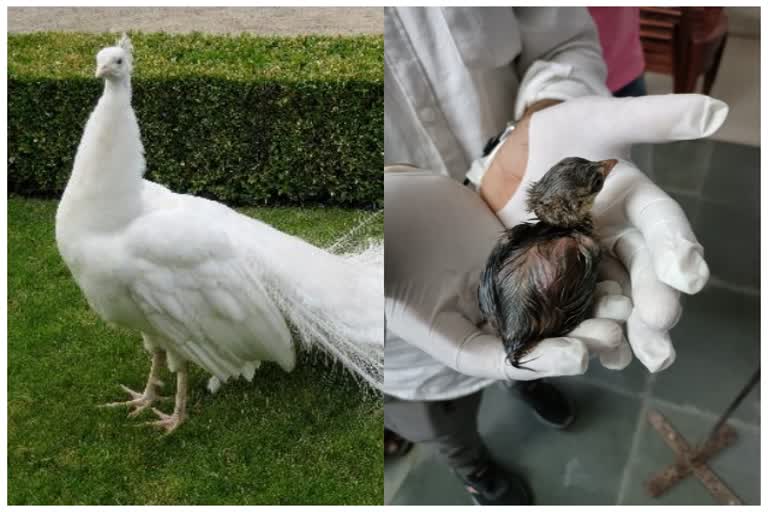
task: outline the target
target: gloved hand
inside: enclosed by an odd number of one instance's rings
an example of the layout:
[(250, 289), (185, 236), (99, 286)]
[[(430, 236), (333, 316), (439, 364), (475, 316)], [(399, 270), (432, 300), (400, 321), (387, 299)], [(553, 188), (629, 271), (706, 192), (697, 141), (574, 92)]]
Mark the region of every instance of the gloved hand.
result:
[(385, 173), (385, 303), (386, 328), (410, 344), (429, 354), (435, 359), (463, 374), (479, 378), (525, 380), (554, 376), (583, 374), (587, 369), (589, 354), (615, 350), (624, 339), (619, 321), (625, 321), (631, 310), (631, 301), (621, 294), (618, 285), (602, 284), (598, 287), (594, 318), (585, 321), (567, 336), (542, 340), (526, 357), (526, 366), (534, 371), (515, 368), (508, 363), (501, 339), (483, 328), (478, 304), (477, 289), (482, 269), (503, 227), (497, 218), (478, 195), (450, 178), (414, 168), (397, 166)]
[[(565, 336), (541, 340), (525, 357), (524, 365), (527, 369), (517, 368), (508, 363), (501, 339), (494, 334), (488, 334), (476, 329), (466, 341), (459, 344), (455, 357), (456, 369), (462, 373), (499, 379), (520, 380), (524, 381), (550, 377), (578, 375), (585, 373), (588, 367), (590, 354), (599, 354), (614, 353), (620, 350), (621, 343), (625, 343), (621, 326), (631, 311), (631, 301), (621, 294), (617, 284), (609, 280), (597, 287), (593, 317), (584, 321), (575, 329)], [(491, 362), (495, 362), (495, 368), (490, 367)], [(454, 337), (451, 342), (460, 341)], [(485, 375), (491, 369), (493, 373)]]
[[(676, 357), (668, 332), (679, 319), (681, 312), (679, 292), (696, 293), (706, 284), (710, 273), (701, 248), (681, 207), (629, 161), (631, 145), (635, 143), (658, 143), (707, 137), (719, 128), (727, 116), (728, 108), (724, 102), (700, 94), (649, 96), (636, 98), (581, 97), (538, 111), (521, 122), (497, 150), (480, 184), (481, 193), (507, 227), (531, 218), (525, 210), (526, 191), (530, 184), (543, 176), (551, 166), (564, 157), (577, 156), (593, 160), (617, 158), (621, 161), (610, 174), (594, 205), (593, 216), (599, 239), (610, 255), (604, 259), (601, 276), (620, 283), (624, 293), (632, 298), (634, 309), (627, 322), (627, 331), (632, 351), (651, 372), (666, 369)], [(624, 343), (613, 353), (600, 355), (603, 363), (614, 368), (626, 366), (631, 360), (630, 348)]]

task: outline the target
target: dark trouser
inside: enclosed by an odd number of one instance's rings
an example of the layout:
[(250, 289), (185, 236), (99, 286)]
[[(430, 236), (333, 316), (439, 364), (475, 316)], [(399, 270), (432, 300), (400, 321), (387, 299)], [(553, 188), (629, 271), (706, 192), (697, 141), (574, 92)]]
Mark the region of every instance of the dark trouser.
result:
[(620, 89), (614, 92), (613, 95), (615, 97), (634, 97), (645, 96), (647, 93), (646, 86), (643, 73), (641, 75)]
[(478, 432), (477, 423), (478, 411), (482, 397), (482, 390), (475, 393), (455, 399), (442, 401), (412, 401), (402, 400), (388, 395), (384, 395), (384, 423), (386, 428), (414, 443), (423, 443), (435, 447), (440, 456), (448, 463), (461, 478), (465, 478), (484, 465), (490, 459), (487, 450)]

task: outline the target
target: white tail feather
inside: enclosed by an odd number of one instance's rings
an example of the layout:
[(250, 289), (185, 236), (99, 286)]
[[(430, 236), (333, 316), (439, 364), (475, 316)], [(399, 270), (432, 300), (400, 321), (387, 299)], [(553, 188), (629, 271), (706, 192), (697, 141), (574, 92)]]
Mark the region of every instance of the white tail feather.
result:
[[(313, 276), (304, 272), (275, 272), (276, 279), (266, 283), (267, 290), (289, 323), (295, 329), (302, 344), (309, 348), (319, 348), (378, 391), (383, 388), (384, 335), (383, 308), (384, 246), (382, 241), (376, 241), (340, 254), (333, 254), (315, 247), (307, 247), (306, 264), (319, 259), (325, 263), (315, 275), (322, 271), (321, 283), (328, 283), (320, 294), (309, 282)], [(338, 242), (331, 247), (339, 247)]]

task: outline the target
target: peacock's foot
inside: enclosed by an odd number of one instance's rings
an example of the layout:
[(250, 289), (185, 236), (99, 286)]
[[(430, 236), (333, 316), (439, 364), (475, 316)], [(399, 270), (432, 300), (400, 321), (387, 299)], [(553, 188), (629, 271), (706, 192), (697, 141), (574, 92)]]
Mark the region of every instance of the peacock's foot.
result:
[(159, 410), (153, 407), (152, 411), (161, 419), (145, 423), (145, 425), (151, 426), (165, 430), (165, 434), (170, 434), (182, 424), (186, 418), (185, 413), (176, 410), (171, 414), (166, 414)]
[(128, 415), (130, 417), (135, 417), (139, 415), (156, 401), (168, 400), (169, 397), (158, 395), (155, 390), (155, 386), (162, 386), (162, 382), (155, 380), (154, 385), (148, 386), (143, 393), (135, 391), (124, 385), (120, 384), (120, 387), (131, 396), (131, 400), (113, 402), (105, 404), (102, 407), (127, 407), (131, 409)]
[(172, 414), (168, 415), (153, 407), (152, 410), (159, 418), (158, 420), (144, 424), (165, 430), (167, 435), (173, 432), (183, 423), (186, 418), (187, 388), (187, 373), (185, 364), (182, 364), (177, 371), (177, 385), (174, 410)]

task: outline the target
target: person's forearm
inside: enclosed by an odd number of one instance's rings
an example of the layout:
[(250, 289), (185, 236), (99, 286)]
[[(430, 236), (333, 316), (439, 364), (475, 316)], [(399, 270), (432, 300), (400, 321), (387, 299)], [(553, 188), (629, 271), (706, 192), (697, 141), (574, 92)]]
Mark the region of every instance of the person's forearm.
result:
[(523, 118), (530, 117), (534, 113), (545, 108), (553, 106), (562, 102), (561, 100), (549, 99), (543, 99), (545, 100), (540, 100), (528, 106), (523, 114)]
[(533, 113), (562, 103), (558, 100), (544, 99), (529, 105), (521, 119), (517, 123), (515, 128), (498, 152), (482, 179), (480, 190), (480, 195), (491, 208), (495, 212), (499, 211), (507, 202), (512, 193), (516, 191), (522, 181), (526, 169), (528, 157), (528, 126)]

